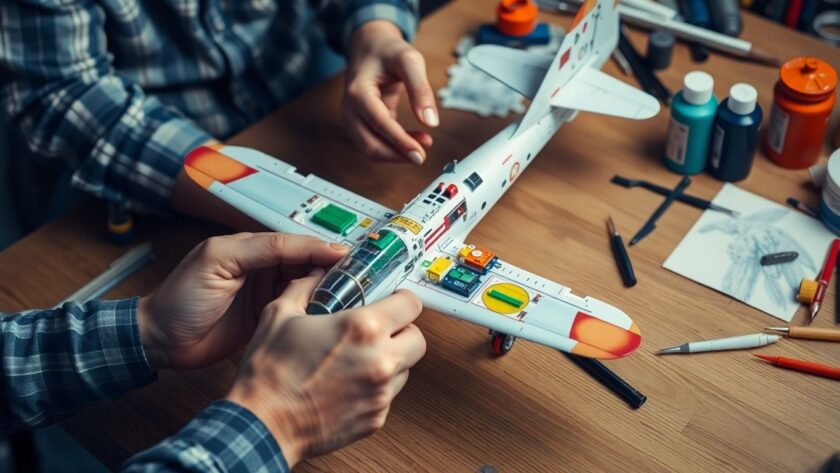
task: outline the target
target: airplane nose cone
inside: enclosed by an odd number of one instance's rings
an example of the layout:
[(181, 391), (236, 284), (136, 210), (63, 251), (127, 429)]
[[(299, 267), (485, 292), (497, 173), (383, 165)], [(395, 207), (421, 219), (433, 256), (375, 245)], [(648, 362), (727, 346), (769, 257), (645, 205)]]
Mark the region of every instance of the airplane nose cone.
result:
[(323, 303), (316, 301), (310, 301), (307, 306), (306, 311), (307, 315), (328, 315), (332, 313)]
[(339, 271), (331, 271), (322, 281), (313, 293), (307, 308), (307, 314), (312, 315), (322, 315), (335, 313), (354, 306), (359, 302), (363, 300), (363, 292), (357, 281), (346, 273)]
[(621, 358), (634, 352), (639, 346), (641, 342), (641, 332), (634, 322), (629, 329), (624, 329), (582, 312), (578, 312), (572, 325), (570, 337), (579, 343), (573, 348), (572, 353), (593, 358), (608, 359)]

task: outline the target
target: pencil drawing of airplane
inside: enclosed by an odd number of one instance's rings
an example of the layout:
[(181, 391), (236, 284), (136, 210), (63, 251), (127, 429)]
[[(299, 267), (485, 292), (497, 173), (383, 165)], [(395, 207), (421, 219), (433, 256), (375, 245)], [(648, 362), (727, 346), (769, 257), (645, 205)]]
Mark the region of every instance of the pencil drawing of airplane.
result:
[(659, 103), (652, 97), (599, 71), (617, 44), (619, 23), (614, 0), (585, 0), (555, 57), (489, 45), (472, 48), (468, 57), (471, 63), (531, 100), (531, 105), (521, 120), (508, 126), (465, 158), (445, 165), (442, 173), (398, 213), (313, 175), (303, 176), (286, 163), (255, 150), (231, 146), (200, 147), (187, 157), (184, 168), (190, 177), (207, 190), (273, 230), (308, 235), (351, 245), (351, 251), (327, 273), (313, 294), (307, 310), (308, 314), (328, 314), (375, 301), (401, 288), (412, 290), (423, 301), (424, 307), (489, 328), (494, 353), (504, 355), (517, 337), (586, 357), (602, 359), (620, 358), (634, 352), (641, 342), (640, 329), (622, 310), (594, 298), (577, 296), (568, 288), (502, 260), (485, 247), (465, 243), (465, 238), (510, 187), (560, 127), (580, 110), (635, 119), (647, 119), (659, 112)]

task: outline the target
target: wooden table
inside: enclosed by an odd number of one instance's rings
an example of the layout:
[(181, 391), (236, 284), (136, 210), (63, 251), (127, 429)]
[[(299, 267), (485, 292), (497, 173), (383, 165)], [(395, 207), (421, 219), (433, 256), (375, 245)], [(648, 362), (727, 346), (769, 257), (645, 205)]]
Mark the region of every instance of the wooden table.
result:
[[(625, 309), (641, 326), (645, 342), (635, 355), (608, 364), (650, 398), (643, 408), (634, 412), (556, 352), (521, 341), (506, 358), (489, 357), (487, 330), (427, 310), (418, 322), (428, 341), (428, 353), (415, 369), (381, 433), (334, 454), (303, 463), (297, 471), (471, 472), (488, 463), (502, 472), (570, 471), (815, 471), (840, 445), (840, 386), (837, 382), (768, 367), (744, 352), (661, 358), (653, 355), (657, 349), (691, 340), (752, 332), (778, 321), (737, 301), (664, 270), (661, 264), (700, 215), (700, 210), (675, 204), (648, 238), (631, 252), (640, 283), (633, 289), (623, 288), (609, 248), (604, 222), (609, 213), (626, 237), (638, 228), (662, 199), (643, 190), (627, 190), (608, 183), (613, 174), (647, 178), (671, 186), (679, 179), (660, 164), (669, 113), (666, 109), (651, 121), (635, 122), (584, 114), (565, 126), (471, 236), (509, 261)], [(428, 162), (422, 167), (371, 164), (352, 147), (339, 122), (342, 77), (336, 77), (234, 138), (231, 143), (253, 146), (391, 207), (399, 207), (438, 174), (445, 162), (464, 156), (502, 128), (504, 121), (444, 110)], [(87, 409), (62, 424), (68, 431), (108, 466), (115, 468), (127, 457), (178, 431), (199, 409), (225, 393), (235, 374), (235, 359), (196, 372), (163, 372), (157, 382), (108, 405)], [(97, 274), (125, 250), (105, 243), (103, 206), (91, 204), (40, 229), (0, 255), (0, 306), (6, 311), (53, 305)], [(444, 85), (456, 40), (481, 22), (492, 21), (494, 0), (460, 0), (437, 11), (424, 22), (416, 44), (428, 60), (430, 79), (436, 89)], [(118, 297), (148, 293), (196, 242), (223, 229), (193, 221), (162, 222), (141, 218), (139, 239), (154, 240), (159, 254), (156, 262), (109, 294)], [(761, 107), (769, 113), (776, 70), (717, 55), (701, 66), (692, 64), (685, 46), (677, 46), (674, 66), (660, 76), (676, 91), (686, 71), (702, 68), (715, 76), (717, 97), (725, 97), (731, 84), (745, 80), (758, 88)], [(744, 36), (787, 58), (809, 52), (840, 66), (840, 50), (749, 15)], [(806, 171), (786, 171), (758, 155), (750, 178), (740, 186), (781, 203), (789, 195), (816, 204)], [(760, 351), (838, 364), (840, 344), (788, 340)], [(703, 174), (696, 177), (690, 193), (711, 198), (722, 184)], [(833, 327), (835, 293), (832, 289), (816, 326)], [(548, 15), (545, 20), (567, 24), (571, 18)], [(633, 32), (634, 42), (643, 49), (643, 35)], [(622, 78), (611, 62), (604, 70)], [(802, 309), (793, 322), (803, 322)], [(402, 119), (413, 121), (404, 108)]]

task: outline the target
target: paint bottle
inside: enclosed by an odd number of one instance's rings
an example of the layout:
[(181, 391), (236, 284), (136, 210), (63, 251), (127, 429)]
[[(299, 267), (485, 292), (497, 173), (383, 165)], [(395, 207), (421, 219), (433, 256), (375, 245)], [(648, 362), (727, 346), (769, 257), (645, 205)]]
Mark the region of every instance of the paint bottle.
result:
[(818, 160), (827, 131), (829, 117), (836, 100), (837, 72), (827, 63), (814, 57), (799, 57), (787, 61), (780, 69), (779, 79), (774, 87), (774, 104), (762, 144), (763, 151), (774, 162), (784, 167), (797, 169), (811, 166)]
[(687, 74), (684, 79), (684, 88), (676, 94), (671, 103), (671, 116), (665, 153), (665, 163), (668, 168), (678, 173), (687, 175), (696, 174), (706, 169), (709, 151), (709, 145), (717, 107), (717, 101), (713, 93), (714, 80), (709, 74), (699, 71), (695, 71)]
[(745, 83), (739, 83), (731, 87), (729, 97), (722, 102), (717, 110), (709, 160), (709, 172), (716, 178), (723, 181), (734, 182), (745, 179), (749, 174), (758, 143), (759, 129), (762, 119), (762, 110), (757, 104), (757, 92), (755, 88)]
[(827, 167), (825, 181), (823, 185), (819, 211), (820, 216), (826, 227), (836, 234), (840, 235), (840, 148), (830, 156)]

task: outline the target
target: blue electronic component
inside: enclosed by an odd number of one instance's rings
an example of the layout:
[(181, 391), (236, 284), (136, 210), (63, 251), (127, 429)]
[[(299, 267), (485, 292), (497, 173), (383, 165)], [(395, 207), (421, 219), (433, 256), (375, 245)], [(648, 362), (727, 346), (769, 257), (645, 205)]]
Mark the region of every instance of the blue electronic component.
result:
[(448, 271), (441, 282), (441, 287), (465, 297), (470, 297), (481, 283), (479, 273), (467, 267), (459, 265)]
[(539, 23), (536, 27), (533, 32), (526, 36), (519, 37), (509, 36), (499, 32), (494, 24), (489, 24), (481, 25), (476, 35), (476, 44), (493, 44), (520, 48), (528, 46), (548, 44), (551, 40), (551, 31), (548, 23)]

